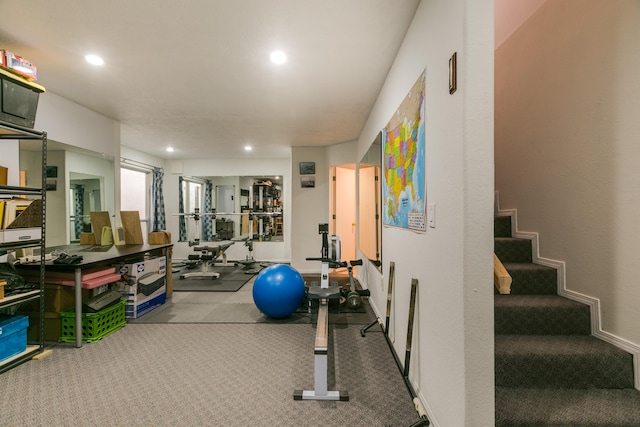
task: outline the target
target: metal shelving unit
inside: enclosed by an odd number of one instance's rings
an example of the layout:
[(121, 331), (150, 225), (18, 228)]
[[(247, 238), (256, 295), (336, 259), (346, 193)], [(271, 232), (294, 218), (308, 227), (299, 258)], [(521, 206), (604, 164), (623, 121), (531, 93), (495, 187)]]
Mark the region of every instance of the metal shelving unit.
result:
[(47, 154), (47, 132), (39, 131), (0, 120), (0, 140), (40, 140), (42, 144), (42, 179), (40, 188), (27, 187), (5, 186), (0, 185), (0, 196), (13, 196), (17, 195), (38, 198), (42, 201), (41, 224), (41, 239), (0, 243), (0, 256), (11, 251), (24, 248), (40, 248), (40, 270), (39, 285), (37, 289), (14, 295), (7, 296), (0, 300), (0, 310), (7, 311), (25, 302), (39, 300), (39, 318), (37, 326), (37, 338), (27, 342), (27, 347), (25, 351), (0, 362), (0, 373), (4, 372), (29, 360), (38, 354), (44, 352), (44, 288), (45, 266), (46, 206), (46, 176)]

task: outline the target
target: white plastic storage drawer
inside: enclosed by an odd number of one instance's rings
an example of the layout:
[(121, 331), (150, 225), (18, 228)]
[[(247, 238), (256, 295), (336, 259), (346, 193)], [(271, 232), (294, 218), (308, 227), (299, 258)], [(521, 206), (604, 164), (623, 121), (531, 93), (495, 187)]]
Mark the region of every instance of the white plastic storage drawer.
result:
[(42, 231), (41, 227), (35, 227), (33, 228), (22, 228), (8, 229), (0, 230), (0, 243), (7, 243), (38, 240), (42, 238)]

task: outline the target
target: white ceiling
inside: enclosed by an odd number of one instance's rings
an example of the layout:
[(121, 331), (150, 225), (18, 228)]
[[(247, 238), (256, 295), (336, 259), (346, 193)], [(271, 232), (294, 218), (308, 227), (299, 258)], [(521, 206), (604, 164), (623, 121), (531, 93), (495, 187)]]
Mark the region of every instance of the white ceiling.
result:
[[(239, 158), (247, 156), (262, 158), (288, 157), (290, 146), (325, 146), (357, 139), (360, 133), (418, 6), (419, 0), (109, 0), (101, 1), (73, 0), (0, 0), (0, 46), (33, 62), (38, 68), (38, 80), (47, 90), (121, 122), (122, 144), (162, 158)], [(287, 52), (288, 62), (280, 67), (269, 62), (269, 54), (275, 48)], [(86, 53), (100, 54), (107, 62), (97, 69), (83, 60)], [(243, 146), (249, 144), (256, 148), (251, 154), (244, 153)], [(163, 150), (171, 144), (178, 151), (170, 154)]]

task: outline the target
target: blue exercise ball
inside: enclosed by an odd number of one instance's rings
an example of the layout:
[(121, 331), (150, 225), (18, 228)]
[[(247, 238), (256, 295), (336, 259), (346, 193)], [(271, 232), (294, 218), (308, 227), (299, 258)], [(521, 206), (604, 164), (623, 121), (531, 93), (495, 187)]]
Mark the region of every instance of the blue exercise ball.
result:
[(263, 314), (271, 318), (284, 318), (289, 316), (293, 313), (302, 305), (305, 293), (305, 287), (304, 280), (299, 272), (294, 268), (285, 264), (276, 264), (263, 269), (256, 278), (253, 287), (253, 298), (256, 305)]

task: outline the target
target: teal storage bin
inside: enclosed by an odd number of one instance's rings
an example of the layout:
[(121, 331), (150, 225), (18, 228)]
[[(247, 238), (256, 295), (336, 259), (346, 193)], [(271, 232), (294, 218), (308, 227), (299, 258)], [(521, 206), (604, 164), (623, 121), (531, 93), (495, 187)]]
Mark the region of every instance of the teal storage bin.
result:
[(28, 316), (18, 315), (12, 315), (0, 314), (0, 361), (7, 359), (26, 350), (27, 342), (27, 330), (29, 322)]

